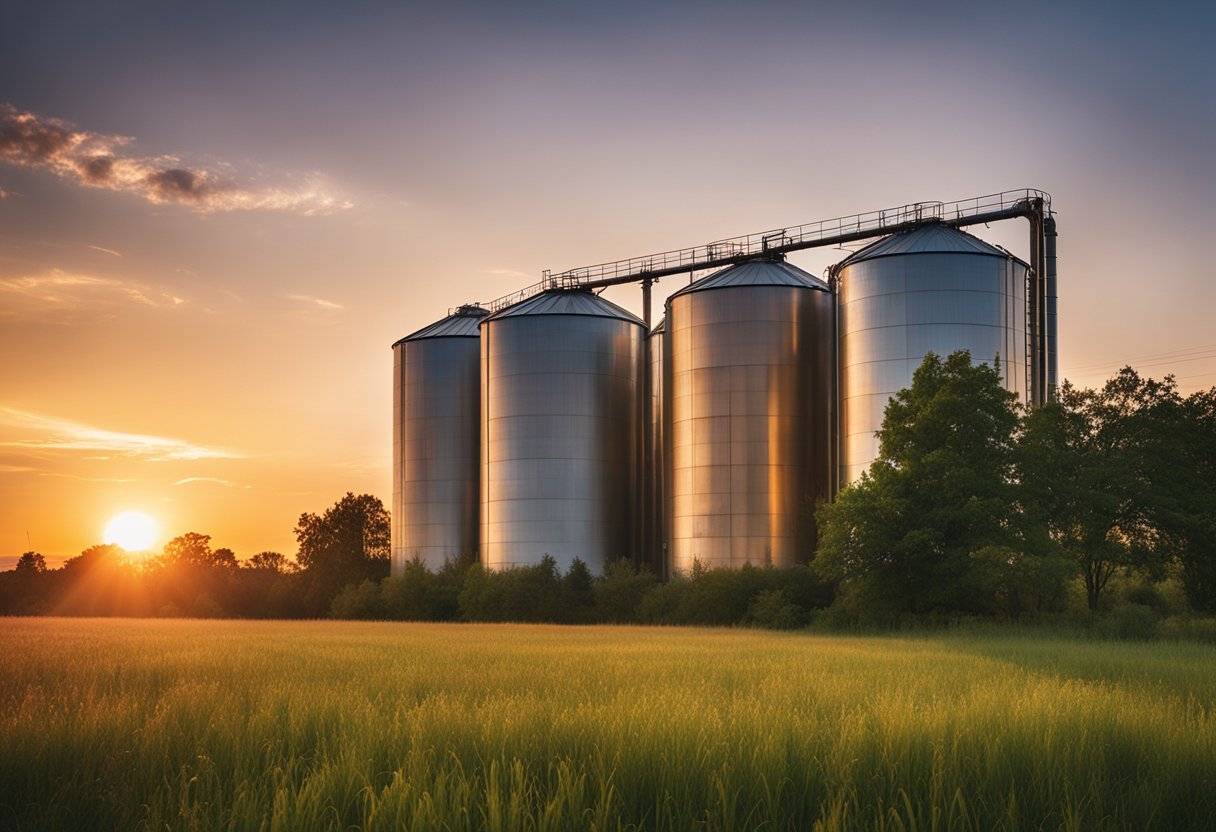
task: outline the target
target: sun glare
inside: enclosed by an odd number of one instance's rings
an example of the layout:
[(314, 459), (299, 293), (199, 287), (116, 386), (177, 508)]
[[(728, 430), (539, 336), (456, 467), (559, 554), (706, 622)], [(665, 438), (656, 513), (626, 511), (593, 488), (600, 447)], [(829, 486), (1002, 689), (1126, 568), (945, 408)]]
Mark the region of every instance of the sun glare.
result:
[(149, 550), (157, 536), (158, 530), (156, 522), (149, 516), (139, 512), (129, 511), (118, 514), (110, 520), (104, 531), (103, 543), (115, 544), (129, 552), (139, 552)]

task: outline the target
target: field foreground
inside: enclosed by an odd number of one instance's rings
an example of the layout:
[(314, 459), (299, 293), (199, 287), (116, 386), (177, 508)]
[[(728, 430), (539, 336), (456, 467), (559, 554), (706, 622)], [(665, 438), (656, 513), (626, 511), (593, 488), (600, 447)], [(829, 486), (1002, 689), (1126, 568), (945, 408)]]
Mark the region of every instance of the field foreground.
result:
[(1216, 821), (1216, 648), (1195, 644), (1132, 645), (1007, 636), (907, 638), (822, 637), (749, 631), (537, 626), (130, 620), (4, 619), (0, 626), (0, 828), (9, 829), (752, 829), (1211, 829)]

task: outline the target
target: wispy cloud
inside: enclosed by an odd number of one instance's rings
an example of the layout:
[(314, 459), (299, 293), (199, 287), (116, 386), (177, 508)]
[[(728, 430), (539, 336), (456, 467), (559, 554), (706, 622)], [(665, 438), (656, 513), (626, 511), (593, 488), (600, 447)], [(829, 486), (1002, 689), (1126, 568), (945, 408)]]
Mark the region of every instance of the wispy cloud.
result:
[(494, 268), (485, 270), (487, 274), (498, 276), (503, 276), (521, 279), (527, 279), (533, 276), (518, 270), (503, 268)]
[(172, 484), (175, 486), (179, 486), (198, 483), (213, 484), (233, 488), (243, 488), (248, 489), (252, 487), (248, 485), (243, 486), (233, 481), (215, 477), (189, 477), (178, 480)]
[(25, 434), (19, 438), (0, 442), (0, 446), (30, 451), (101, 451), (121, 456), (142, 458), (152, 461), (182, 461), (224, 458), (241, 458), (242, 454), (226, 449), (204, 447), (181, 439), (115, 431), (66, 420), (0, 406), (0, 423)]
[(39, 472), (39, 476), (46, 477), (54, 477), (65, 478), (88, 482), (128, 483), (135, 482), (139, 482), (139, 480), (131, 478), (118, 478), (92, 477), (61, 472)]
[(23, 316), (39, 312), (57, 314), (66, 313), (73, 314), (85, 311), (105, 314), (125, 305), (171, 308), (183, 305), (186, 299), (159, 291), (138, 282), (71, 272), (54, 268), (39, 274), (0, 278), (0, 299), (4, 299), (0, 312), (0, 318)]
[(346, 308), (342, 304), (311, 296), (295, 294), (290, 294), (285, 296), (287, 299), (313, 306), (320, 309), (331, 310), (340, 310)]
[(121, 253), (115, 250), (99, 246), (88, 244), (88, 248), (99, 252), (111, 255), (115, 257), (122, 257)]
[(309, 215), (324, 214), (352, 207), (350, 202), (329, 192), (321, 176), (312, 174), (293, 186), (252, 187), (239, 183), (226, 171), (186, 165), (174, 155), (142, 156), (127, 152), (133, 138), (79, 129), (67, 121), (17, 109), (8, 103), (0, 103), (0, 160), (23, 167), (49, 170), (63, 179), (84, 186), (134, 194), (156, 204), (183, 204), (203, 213), (245, 210), (263, 210), (293, 212)]

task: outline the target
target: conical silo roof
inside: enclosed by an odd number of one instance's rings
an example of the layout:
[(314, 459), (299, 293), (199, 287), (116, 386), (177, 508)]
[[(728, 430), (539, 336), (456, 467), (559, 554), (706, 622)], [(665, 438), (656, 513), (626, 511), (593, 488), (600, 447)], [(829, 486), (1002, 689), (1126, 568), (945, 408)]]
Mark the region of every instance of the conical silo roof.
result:
[(450, 315), (398, 340), (393, 346), (406, 342), (439, 337), (479, 337), (479, 325), (482, 319), (490, 314), (488, 310), (475, 305), (463, 305)]
[(827, 291), (829, 286), (817, 277), (786, 262), (769, 260), (756, 260), (745, 262), (722, 269), (699, 280), (671, 295), (669, 299), (699, 291), (747, 286), (785, 286), (817, 289)]
[(540, 315), (569, 315), (613, 318), (644, 326), (643, 322), (634, 315), (621, 307), (594, 294), (590, 290), (576, 289), (558, 289), (546, 291), (505, 308), (486, 318), (486, 322), (505, 318)]
[(881, 257), (912, 254), (947, 253), (961, 253), (986, 255), (1004, 258), (1011, 256), (1009, 253), (976, 237), (941, 223), (935, 222), (883, 238), (863, 248), (844, 260), (841, 266)]
[(666, 332), (667, 326), (666, 316), (663, 316), (650, 332), (650, 336), (658, 335)]

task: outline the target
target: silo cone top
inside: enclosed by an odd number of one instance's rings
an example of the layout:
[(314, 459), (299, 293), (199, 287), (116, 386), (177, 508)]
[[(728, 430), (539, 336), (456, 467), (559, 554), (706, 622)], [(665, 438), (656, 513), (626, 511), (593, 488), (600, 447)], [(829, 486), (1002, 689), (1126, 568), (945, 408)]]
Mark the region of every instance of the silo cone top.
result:
[(489, 311), (474, 305), (462, 305), (452, 314), (415, 332), (400, 339), (393, 344), (394, 347), (405, 342), (442, 337), (479, 337), (479, 325), (482, 319), (489, 315)]
[(715, 289), (754, 286), (785, 286), (829, 291), (828, 285), (817, 277), (784, 261), (766, 260), (752, 260), (722, 269), (699, 280), (671, 295), (669, 301), (679, 296), (695, 292)]
[(505, 318), (541, 315), (568, 315), (612, 318), (643, 326), (643, 322), (627, 310), (584, 289), (556, 289), (543, 292), (505, 308), (484, 319), (485, 323)]

